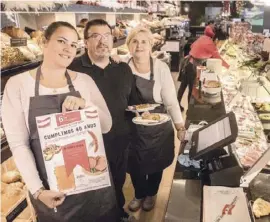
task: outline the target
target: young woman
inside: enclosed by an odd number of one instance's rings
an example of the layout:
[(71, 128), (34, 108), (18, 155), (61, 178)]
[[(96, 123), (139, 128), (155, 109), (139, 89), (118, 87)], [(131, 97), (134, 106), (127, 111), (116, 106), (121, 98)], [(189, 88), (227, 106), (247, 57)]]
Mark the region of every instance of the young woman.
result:
[[(103, 222), (120, 221), (116, 214), (116, 207), (115, 196), (113, 187), (106, 188), (65, 197), (63, 193), (51, 190), (47, 181), (47, 176), (40, 146), (35, 117), (43, 115), (81, 109), (93, 105), (97, 106), (100, 117), (102, 133), (109, 132), (112, 124), (112, 120), (106, 104), (101, 94), (93, 80), (88, 75), (68, 70), (66, 70), (76, 55), (78, 35), (73, 26), (66, 22), (54, 22), (45, 30), (44, 57), (42, 65), (36, 69), (15, 76), (10, 78), (5, 88), (2, 106), (2, 116), (4, 128), (14, 160), (30, 192), (30, 197), (40, 222), (57, 222), (61, 221), (76, 222), (88, 221)], [(57, 207), (57, 213), (52, 209)]]
[(129, 171), (135, 191), (135, 198), (130, 202), (129, 207), (130, 211), (136, 211), (141, 208), (146, 211), (150, 211), (154, 206), (156, 201), (156, 197), (162, 177), (163, 170), (171, 164), (174, 158), (174, 132), (172, 123), (173, 122), (177, 131), (177, 135), (180, 140), (183, 140), (185, 132), (184, 125), (179, 105), (176, 94), (175, 87), (169, 68), (165, 63), (157, 59), (153, 59), (151, 55), (153, 39), (152, 34), (148, 29), (141, 27), (137, 27), (131, 31), (127, 39), (127, 43), (131, 57), (127, 58), (123, 58), (130, 66), (136, 78), (136, 84), (137, 88), (140, 93), (143, 100), (142, 103), (157, 103), (161, 105), (151, 112), (160, 113), (167, 113), (171, 116), (172, 122), (170, 121), (156, 126), (150, 126), (134, 125), (132, 144), (130, 150), (128, 164)]

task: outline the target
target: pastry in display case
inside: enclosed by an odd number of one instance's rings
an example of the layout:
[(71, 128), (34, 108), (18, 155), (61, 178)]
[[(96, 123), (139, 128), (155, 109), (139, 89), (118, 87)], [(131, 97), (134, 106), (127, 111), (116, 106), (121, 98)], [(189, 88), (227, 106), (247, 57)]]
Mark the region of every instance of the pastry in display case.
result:
[[(28, 192), (24, 182), (19, 172), (16, 167), (12, 157), (11, 157), (1, 163), (1, 217), (2, 221), (36, 221), (34, 210), (32, 206), (28, 196)], [(19, 214), (19, 216), (16, 215)]]

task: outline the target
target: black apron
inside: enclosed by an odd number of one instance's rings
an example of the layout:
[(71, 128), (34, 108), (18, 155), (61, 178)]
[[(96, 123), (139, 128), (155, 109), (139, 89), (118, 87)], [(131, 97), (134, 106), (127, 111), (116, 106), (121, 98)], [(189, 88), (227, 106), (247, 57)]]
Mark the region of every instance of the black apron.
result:
[[(179, 76), (178, 77), (178, 81), (184, 81), (188, 78), (196, 78), (197, 70), (197, 66), (201, 65), (205, 65), (205, 61), (206, 63), (207, 59), (199, 59), (192, 57), (194, 56), (188, 55), (183, 61), (180, 66)], [(188, 68), (189, 65), (193, 67), (192, 72), (188, 72), (187, 70), (191, 71)], [(193, 59), (193, 63), (190, 62), (191, 59)]]
[[(131, 147), (129, 151), (128, 168), (129, 173), (134, 174), (132, 173), (144, 175), (162, 171), (171, 164), (174, 158), (174, 132), (172, 124), (173, 122), (169, 121), (162, 124), (153, 126), (146, 126), (133, 124), (132, 134), (132, 142)], [(148, 103), (152, 104), (156, 103), (153, 96), (154, 83), (153, 60), (151, 57), (150, 61), (150, 65), (151, 71), (150, 76), (150, 80), (145, 79), (136, 75), (136, 86), (141, 95), (143, 99), (142, 103)], [(154, 110), (149, 112), (156, 113), (166, 113), (166, 108), (162, 104)], [(129, 59), (128, 63), (131, 61)]]
[[(40, 201), (34, 199), (32, 195), (30, 195), (31, 201), (37, 213), (38, 219), (39, 222), (84, 222), (88, 221), (95, 222), (99, 222), (107, 221), (105, 222), (117, 221), (116, 216), (117, 211), (116, 206), (114, 188), (113, 186), (110, 187), (78, 194), (67, 196), (63, 204), (57, 207), (57, 214), (54, 210), (49, 208)], [(50, 114), (62, 112), (62, 104), (67, 96), (81, 97), (80, 93), (75, 90), (67, 70), (65, 74), (67, 80), (70, 92), (62, 94), (52, 95), (39, 95), (41, 68), (39, 67), (36, 74), (35, 91), (35, 96), (30, 98), (29, 113), (29, 118), (28, 118), (30, 133), (30, 147), (33, 153), (39, 174), (45, 188), (50, 190), (47, 180), (47, 176), (44, 162), (41, 149), (39, 137), (37, 129), (35, 117)]]

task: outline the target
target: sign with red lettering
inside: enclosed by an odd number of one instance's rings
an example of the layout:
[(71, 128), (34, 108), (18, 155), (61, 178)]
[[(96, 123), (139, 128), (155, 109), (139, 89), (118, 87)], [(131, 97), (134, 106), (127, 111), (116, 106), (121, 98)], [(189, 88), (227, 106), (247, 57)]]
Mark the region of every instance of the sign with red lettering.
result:
[(81, 115), (79, 111), (74, 111), (76, 112), (69, 112), (61, 114), (57, 114), (56, 117), (57, 125), (58, 127), (64, 125), (79, 121), (81, 120)]

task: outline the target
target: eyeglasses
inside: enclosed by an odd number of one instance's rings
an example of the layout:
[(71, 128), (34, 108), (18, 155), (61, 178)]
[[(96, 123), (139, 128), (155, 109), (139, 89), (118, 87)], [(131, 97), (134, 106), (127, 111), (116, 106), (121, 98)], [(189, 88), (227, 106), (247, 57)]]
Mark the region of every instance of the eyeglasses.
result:
[(102, 37), (106, 40), (109, 40), (112, 36), (112, 34), (110, 33), (102, 34), (96, 33), (92, 33), (94, 34), (90, 34), (87, 39), (89, 39), (90, 38), (95, 40), (96, 41), (100, 41)]

